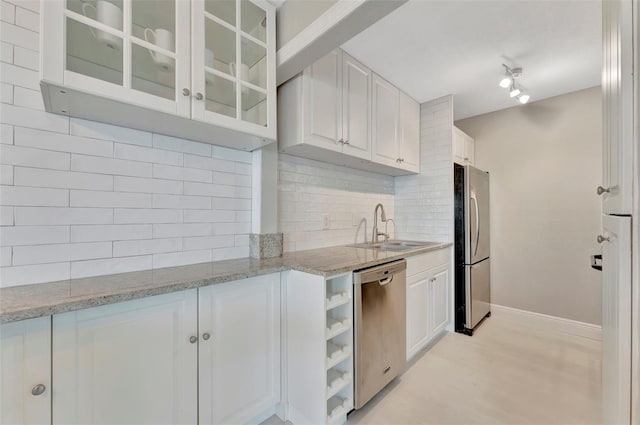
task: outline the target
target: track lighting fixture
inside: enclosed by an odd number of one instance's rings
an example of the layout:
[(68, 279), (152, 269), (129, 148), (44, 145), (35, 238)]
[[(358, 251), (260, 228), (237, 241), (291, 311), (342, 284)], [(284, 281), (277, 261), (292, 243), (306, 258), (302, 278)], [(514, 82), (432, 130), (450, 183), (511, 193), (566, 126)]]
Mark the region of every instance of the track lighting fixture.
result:
[(511, 68), (507, 65), (503, 64), (505, 71), (504, 77), (500, 80), (499, 85), (500, 87), (509, 89), (509, 94), (511, 98), (517, 98), (522, 105), (528, 102), (530, 98), (530, 96), (522, 91), (516, 84), (516, 79), (522, 76), (522, 68)]

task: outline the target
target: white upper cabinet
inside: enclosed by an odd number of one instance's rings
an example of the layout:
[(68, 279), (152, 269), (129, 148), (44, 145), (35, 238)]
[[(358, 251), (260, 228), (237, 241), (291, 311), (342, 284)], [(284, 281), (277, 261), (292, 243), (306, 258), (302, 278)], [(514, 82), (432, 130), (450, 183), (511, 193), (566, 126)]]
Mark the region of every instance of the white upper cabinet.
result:
[(38, 318), (0, 325), (0, 423), (7, 424), (42, 425), (51, 424), (51, 316)]
[[(603, 213), (608, 214), (623, 214), (628, 215), (632, 213), (633, 193), (632, 183), (633, 179), (633, 150), (634, 140), (633, 129), (634, 115), (633, 92), (633, 17), (631, 0), (603, 2), (603, 76), (602, 80), (603, 96), (603, 179), (602, 186), (597, 189), (597, 193), (603, 197)], [(636, 121), (639, 112), (635, 111)]]
[(42, 61), (41, 73), (43, 97), (47, 111), (248, 150), (262, 146), (276, 138), (275, 62), (275, 15), (273, 6), (262, 0), (176, 0), (154, 1), (98, 0), (50, 0), (42, 3), (41, 57)]
[(371, 71), (349, 55), (343, 52), (342, 71), (342, 102), (343, 126), (342, 130), (343, 150), (347, 154), (364, 159), (371, 159), (371, 131), (370, 127), (371, 119)]
[(400, 123), (399, 128), (400, 132), (399, 137), (399, 157), (401, 166), (410, 171), (418, 173), (420, 168), (420, 104), (402, 92), (400, 92)]
[(458, 128), (454, 126), (452, 129), (453, 157), (453, 161), (461, 165), (475, 165), (475, 140)]
[[(362, 64), (338, 48), (317, 61), (291, 80), (279, 87), (278, 104), (280, 120), (279, 130), (279, 147), (282, 152), (345, 166), (393, 175), (419, 173), (419, 104), (379, 77)], [(400, 161), (403, 156), (407, 161)]]

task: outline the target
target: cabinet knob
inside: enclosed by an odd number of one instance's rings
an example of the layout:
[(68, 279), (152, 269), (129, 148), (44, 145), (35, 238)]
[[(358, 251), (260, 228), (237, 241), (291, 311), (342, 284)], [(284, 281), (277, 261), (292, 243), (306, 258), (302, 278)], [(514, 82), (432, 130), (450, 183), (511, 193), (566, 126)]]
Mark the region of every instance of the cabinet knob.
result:
[(191, 91), (187, 88), (183, 88), (183, 95), (185, 96), (189, 96), (191, 95)]
[(601, 186), (598, 186), (597, 189), (597, 194), (600, 195), (605, 194), (603, 193), (608, 193), (610, 192), (610, 188), (605, 188)]
[(349, 145), (349, 141), (348, 140), (344, 140), (343, 143), (345, 145)]
[(598, 235), (597, 238), (597, 242), (599, 243), (608, 242), (610, 241), (610, 237), (605, 237), (601, 235)]
[(204, 98), (203, 94), (199, 92), (197, 92), (195, 98), (198, 100), (203, 100)]
[(38, 384), (34, 386), (31, 391), (32, 395), (37, 396), (38, 396), (44, 393), (46, 389), (46, 386), (43, 384)]
[(342, 144), (344, 144), (344, 139), (339, 139), (337, 142), (337, 143)]
[(189, 338), (189, 342), (193, 344), (194, 344), (198, 341), (198, 337), (196, 336), (192, 336)]
[(469, 158), (467, 157), (464, 158), (465, 161), (469, 161)]
[(208, 333), (204, 333), (202, 336), (203, 339), (205, 340), (209, 340), (210, 338), (210, 334)]

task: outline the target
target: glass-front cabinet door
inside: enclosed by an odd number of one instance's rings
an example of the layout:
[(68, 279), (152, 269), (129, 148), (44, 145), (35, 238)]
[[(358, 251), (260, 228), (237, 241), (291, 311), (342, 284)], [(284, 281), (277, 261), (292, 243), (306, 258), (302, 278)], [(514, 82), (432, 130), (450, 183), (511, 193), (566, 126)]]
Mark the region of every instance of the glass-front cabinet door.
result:
[(115, 99), (178, 115), (190, 116), (190, 93), (183, 92), (190, 89), (190, 53), (189, 2), (180, 0), (67, 0), (53, 2), (48, 7), (60, 7), (62, 20), (59, 24), (63, 39), (59, 45), (62, 50), (56, 54), (62, 73), (62, 81), (65, 86), (83, 89)]
[(275, 111), (276, 105), (275, 92), (275, 14), (272, 6), (262, 0), (193, 0), (192, 7), (193, 43), (192, 48), (192, 80), (195, 92), (192, 111), (194, 119), (212, 123), (221, 123), (238, 128), (244, 128), (259, 136), (271, 139), (275, 138)]

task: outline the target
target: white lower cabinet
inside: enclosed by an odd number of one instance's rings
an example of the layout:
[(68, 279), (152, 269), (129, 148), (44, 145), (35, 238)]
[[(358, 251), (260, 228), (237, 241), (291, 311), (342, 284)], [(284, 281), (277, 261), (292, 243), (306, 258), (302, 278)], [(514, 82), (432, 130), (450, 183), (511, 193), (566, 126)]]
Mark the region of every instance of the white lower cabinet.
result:
[(407, 359), (410, 359), (437, 336), (444, 331), (451, 321), (451, 284), (450, 249), (443, 250), (407, 258), (407, 264)]
[(196, 424), (198, 419), (197, 320), (197, 289), (185, 291), (55, 315), (53, 319), (53, 424)]
[(51, 423), (51, 316), (38, 318), (0, 325), (0, 424), (20, 424), (31, 425)]
[(280, 400), (280, 277), (278, 273), (253, 278), (66, 313), (53, 316), (53, 424), (238, 424), (259, 421), (273, 414)]
[(286, 287), (286, 344), (287, 420), (294, 424), (340, 424), (346, 422), (346, 414), (354, 408), (353, 315), (353, 289), (351, 273), (327, 278), (297, 271), (288, 272)]
[[(199, 347), (199, 424), (240, 424), (252, 422), (259, 422), (274, 413), (270, 408), (280, 403), (280, 278), (278, 274), (247, 279), (239, 283), (235, 282), (200, 288), (198, 301), (200, 342)], [(259, 417), (264, 411), (267, 417)]]

